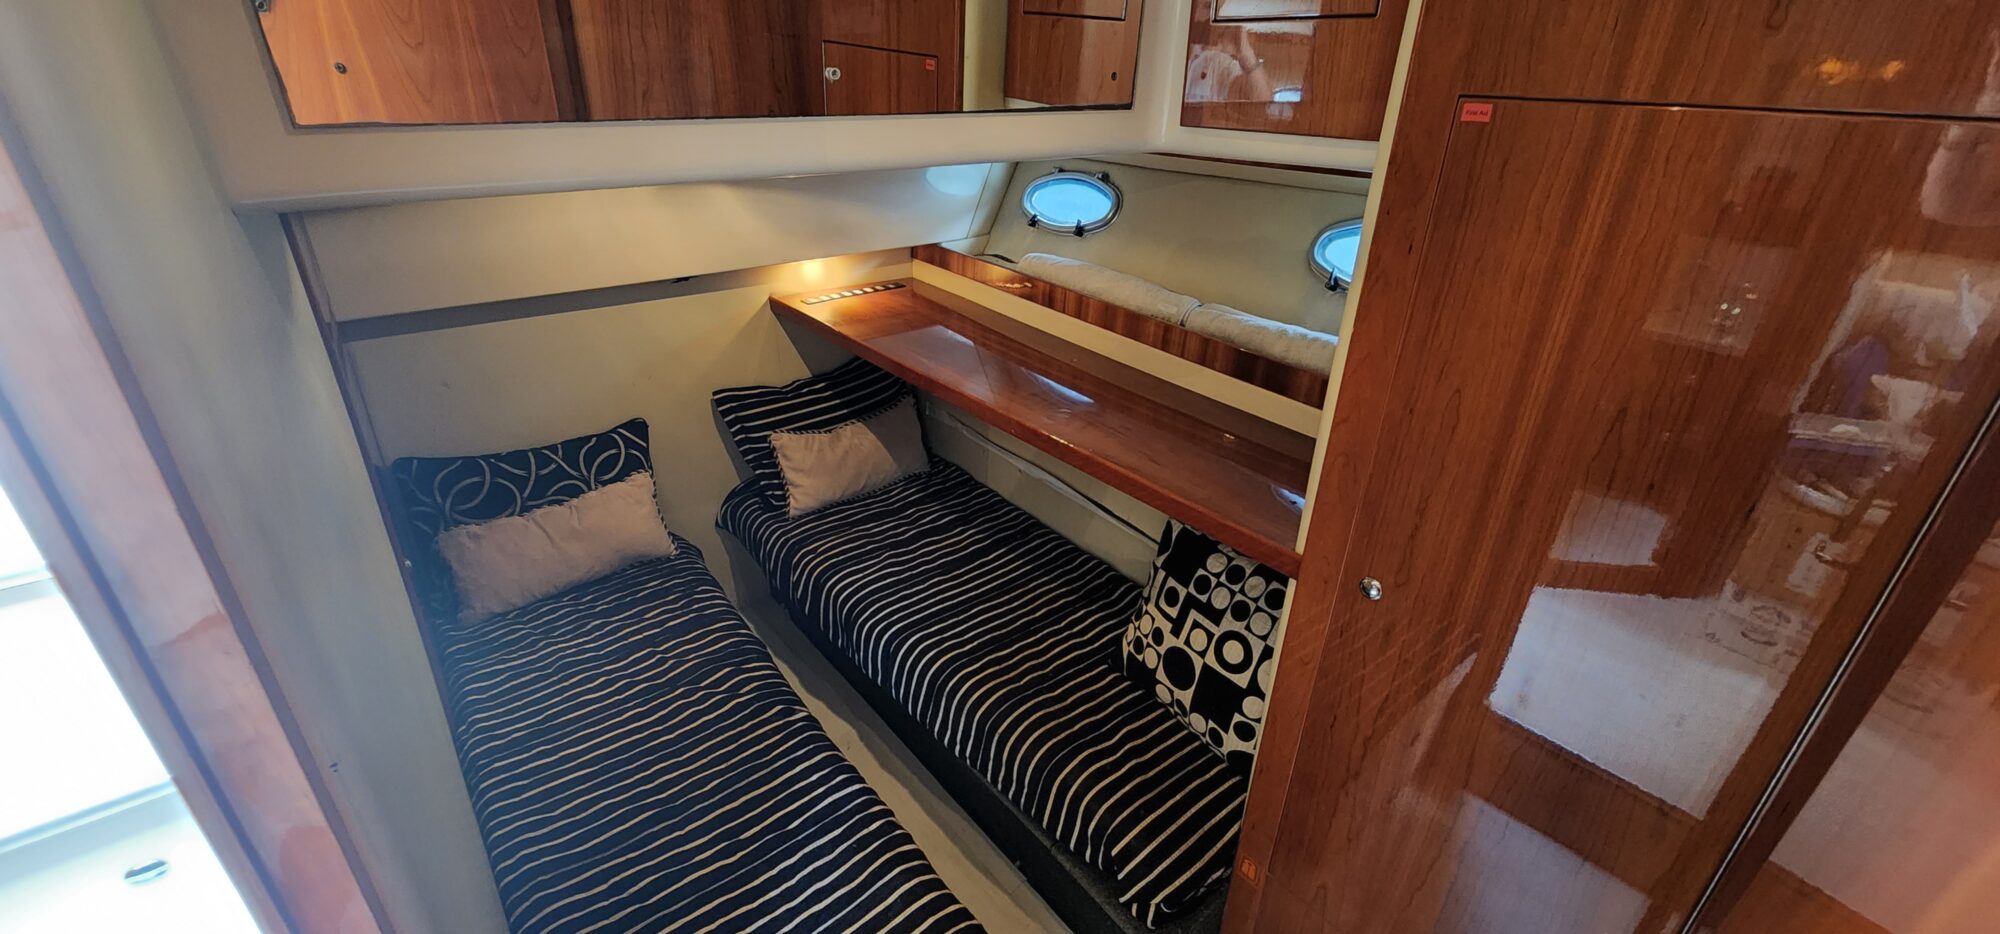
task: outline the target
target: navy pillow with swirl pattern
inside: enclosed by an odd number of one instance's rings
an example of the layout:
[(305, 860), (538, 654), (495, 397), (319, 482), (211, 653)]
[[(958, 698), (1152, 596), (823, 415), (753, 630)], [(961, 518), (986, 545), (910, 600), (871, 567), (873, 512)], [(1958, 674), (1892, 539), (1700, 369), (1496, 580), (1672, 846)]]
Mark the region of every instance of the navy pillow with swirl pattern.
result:
[(496, 453), (453, 457), (406, 457), (395, 460), (388, 469), (400, 502), (400, 530), (426, 616), (433, 620), (455, 618), (458, 605), (448, 569), (434, 544), (438, 534), (452, 528), (521, 514), (543, 507), (557, 505), (640, 472), (651, 471), (647, 422), (633, 419), (604, 432), (578, 437), (543, 446)]

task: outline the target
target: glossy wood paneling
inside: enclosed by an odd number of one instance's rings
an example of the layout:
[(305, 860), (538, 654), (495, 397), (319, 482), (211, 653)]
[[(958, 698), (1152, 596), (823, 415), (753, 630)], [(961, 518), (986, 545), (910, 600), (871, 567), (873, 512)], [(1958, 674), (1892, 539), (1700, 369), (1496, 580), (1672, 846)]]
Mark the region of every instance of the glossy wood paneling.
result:
[(2000, 684), (2000, 496), (2000, 435), (1989, 430), (1962, 471), (1869, 629), (1763, 812), (1725, 869), (1697, 920), (1697, 929), (1747, 932), (1983, 930), (2000, 909), (2000, 717), (1993, 702)]
[[(1458, 102), (1419, 86), (1410, 99), (1443, 119), (1415, 120), (1416, 170), (1392, 162), (1378, 230), (1320, 488), (1344, 491), (1318, 503), (1258, 771), (1230, 917), (1235, 930), (1676, 930), (1722, 861), (1912, 541), (1996, 395), (2000, 239), (1970, 204), (1992, 198), (1966, 154), (2000, 143), (2000, 130), (1922, 121), (1490, 100), (1491, 122), (1451, 122)], [(1517, 725), (1589, 768), (1521, 770)], [(1578, 794), (1576, 781), (1593, 774), (1644, 795)], [(1382, 580), (1388, 597), (1372, 604), (1354, 586), (1364, 574)], [(1626, 572), (1592, 576), (1580, 564)]]
[(1297, 570), (1299, 557), (1294, 548), (1307, 472), (1314, 449), (1313, 440), (1089, 351), (921, 283), (903, 279), (907, 288), (808, 305), (798, 295), (772, 300), (778, 315), (879, 365), (940, 398), (1288, 575)]
[[(816, 34), (820, 40), (914, 54), (934, 60), (939, 103), (928, 110), (956, 111), (962, 108), (964, 24), (964, 0), (819, 0), (814, 9)], [(874, 111), (881, 113), (899, 113), (916, 111)]]
[[(0, 463), (29, 462), (34, 506), (24, 518), (56, 512), (60, 527), (34, 529), (52, 569), (94, 643), (119, 647), (105, 653), (202, 822), (202, 829), (238, 878), (236, 883), (264, 920), (267, 895), (287, 928), (303, 932), (364, 932), (378, 929), (368, 881), (350, 857), (334, 807), (319, 785), (281, 689), (268, 680), (265, 660), (168, 452), (121, 350), (65, 258), (75, 255), (47, 225), (7, 150), (0, 148), (0, 280), (8, 284), (7, 335), (0, 352)], [(61, 698), (51, 698), (48, 711), (13, 711), (13, 715), (60, 716)]]
[(820, 91), (817, 47), (806, 38), (806, 7), (793, 0), (680, 0), (671, 4), (645, 0), (570, 0), (574, 44), (589, 116), (598, 120), (800, 115), (810, 112)]
[(1376, 139), (1381, 135), (1396, 58), (1408, 10), (1408, 0), (1323, 1), (1322, 9), (1349, 14), (1368, 6), (1373, 15), (1331, 15), (1322, 13), (1251, 19), (1246, 11), (1264, 7), (1218, 0), (1194, 0), (1181, 125), (1353, 139)]
[(914, 247), (913, 258), (1012, 293), (1027, 300), (1202, 365), (1229, 376), (1318, 408), (1324, 404), (1329, 382), (1327, 375), (1296, 368), (1155, 318), (1111, 304), (986, 261), (936, 245)]
[(553, 121), (561, 117), (540, 0), (286, 0), (257, 15), (296, 123), (303, 126), (358, 123), (419, 124)]
[(1024, 6), (1031, 0), (1010, 0), (1005, 93), (1010, 98), (1057, 106), (1128, 106), (1133, 102), (1143, 0), (1128, 0), (1122, 19), (1031, 13)]
[(1978, 0), (1947, 0), (1926, 5), (1921, 16), (1900, 0), (1829, 0), (1808, 4), (1785, 2), (1719, 3), (1712, 0), (1526, 0), (1522, 2), (1453, 4), (1454, 30), (1478, 38), (1452, 66), (1464, 68), (1463, 90), (1482, 94), (1963, 116), (2000, 114), (2000, 71), (1992, 66), (2000, 52), (2000, 6)]
[(828, 42), (823, 44), (823, 58), (827, 72), (824, 82), (825, 112), (830, 115), (904, 114), (937, 112), (941, 107), (939, 59), (915, 53), (890, 51)]

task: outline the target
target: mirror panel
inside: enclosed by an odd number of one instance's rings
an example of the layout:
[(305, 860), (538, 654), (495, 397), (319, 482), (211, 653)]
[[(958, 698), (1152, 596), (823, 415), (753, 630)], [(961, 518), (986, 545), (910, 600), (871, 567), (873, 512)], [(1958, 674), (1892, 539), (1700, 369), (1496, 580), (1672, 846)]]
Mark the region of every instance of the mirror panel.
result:
[(295, 125), (302, 127), (385, 124), (423, 125), (875, 115), (1062, 108), (1128, 108), (1133, 99), (1142, 0), (611, 0), (267, 0), (257, 16)]

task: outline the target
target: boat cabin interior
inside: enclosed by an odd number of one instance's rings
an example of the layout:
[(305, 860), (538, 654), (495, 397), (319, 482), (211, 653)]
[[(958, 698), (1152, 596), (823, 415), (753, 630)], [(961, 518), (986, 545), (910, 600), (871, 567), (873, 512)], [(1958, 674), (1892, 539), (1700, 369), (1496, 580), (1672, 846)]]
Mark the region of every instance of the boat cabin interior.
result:
[[(2000, 897), (2000, 5), (1597, 0), (0, 0), (0, 506), (0, 720), (0, 930), (399, 932), (1807, 932), (1935, 934), (1992, 930)], [(63, 673), (34, 601), (55, 601), (88, 679)], [(169, 799), (182, 816), (173, 851), (140, 818)], [(151, 779), (114, 781), (115, 745), (139, 748)]]

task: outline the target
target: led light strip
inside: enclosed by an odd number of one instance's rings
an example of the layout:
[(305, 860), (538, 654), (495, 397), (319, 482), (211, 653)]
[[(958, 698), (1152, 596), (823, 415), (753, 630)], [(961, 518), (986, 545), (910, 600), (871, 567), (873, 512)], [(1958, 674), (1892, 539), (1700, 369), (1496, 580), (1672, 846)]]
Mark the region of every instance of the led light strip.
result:
[(901, 282), (888, 282), (839, 291), (803, 299), (802, 304), (811, 305), (851, 297), (906, 288), (906, 284)]

